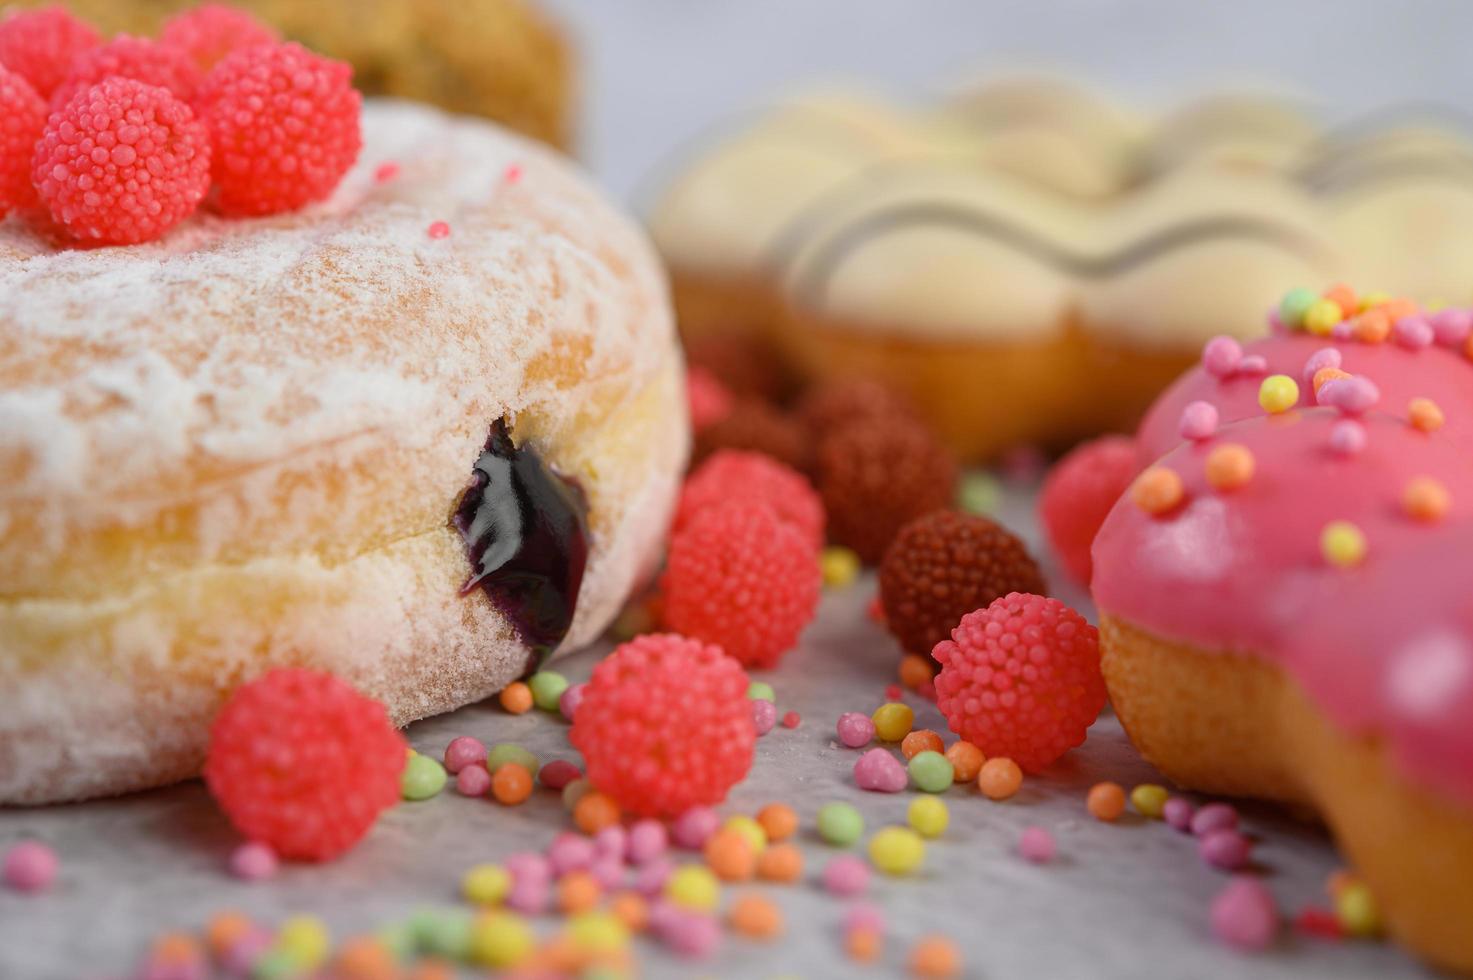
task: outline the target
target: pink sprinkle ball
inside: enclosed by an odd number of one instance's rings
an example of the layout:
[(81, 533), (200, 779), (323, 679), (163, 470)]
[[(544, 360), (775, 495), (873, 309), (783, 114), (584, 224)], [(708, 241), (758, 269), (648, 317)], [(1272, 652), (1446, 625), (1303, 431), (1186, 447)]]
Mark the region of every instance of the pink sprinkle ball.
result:
[(381, 184), (389, 182), (398, 177), (401, 171), (400, 165), (394, 161), (386, 161), (378, 166), (374, 173), (374, 181)]
[(565, 720), (571, 722), (578, 706), (581, 702), (586, 692), (586, 682), (570, 685), (559, 698), (559, 711)]
[(468, 766), (479, 762), (484, 763), (488, 756), (487, 748), (480, 740), (468, 736), (462, 736), (451, 740), (444, 753), (444, 767), (450, 774), (457, 774)]
[(751, 703), (751, 712), (757, 736), (765, 736), (776, 726), (778, 713), (776, 706), (771, 702), (764, 699), (754, 699)]
[(656, 820), (647, 819), (636, 822), (628, 831), (627, 858), (633, 865), (642, 866), (648, 864), (666, 853), (669, 845), (669, 836), (664, 824)]
[(787, 711), (782, 718), (782, 726), (788, 729), (795, 729), (799, 727), (801, 723), (801, 715), (795, 711)]
[(875, 726), (870, 716), (856, 712), (846, 712), (839, 717), (837, 724), (837, 733), (840, 743), (849, 748), (860, 748), (870, 743), (875, 738)]
[(596, 859), (611, 857), (623, 861), (628, 854), (630, 833), (620, 824), (613, 824), (600, 829), (593, 837), (595, 847)]
[(1473, 310), (1450, 308), (1437, 312), (1430, 321), (1436, 343), (1441, 346), (1456, 348), (1461, 347), (1473, 333)]
[(822, 883), (827, 892), (835, 897), (848, 898), (863, 894), (869, 886), (871, 872), (867, 863), (857, 855), (845, 854), (832, 858), (825, 867), (822, 874)]
[(1330, 347), (1318, 350), (1308, 358), (1301, 374), (1302, 384), (1307, 388), (1312, 388), (1315, 375), (1324, 368), (1340, 368), (1343, 362), (1343, 358), (1339, 349)]
[(508, 165), (505, 169), (502, 176), (503, 182), (509, 185), (513, 185), (519, 182), (522, 178), (524, 173), (523, 168), (518, 164), (514, 163)]
[(1196, 811), (1190, 822), (1191, 833), (1199, 837), (1216, 830), (1234, 830), (1238, 823), (1238, 812), (1229, 804), (1219, 802), (1206, 804)]
[(492, 776), (485, 766), (479, 763), (474, 763), (463, 768), (456, 774), (455, 783), (456, 791), (463, 796), (472, 797), (482, 796), (491, 788)]
[(886, 702), (897, 702), (902, 700), (904, 692), (898, 684), (892, 684), (885, 687), (884, 698)]
[(1268, 366), (1266, 358), (1261, 355), (1249, 355), (1243, 357), (1238, 366), (1237, 373), (1252, 376), (1267, 374)]
[(1433, 326), (1422, 315), (1412, 315), (1400, 318), (1395, 323), (1393, 329), (1393, 337), (1397, 344), (1408, 350), (1419, 350), (1431, 346), (1435, 338)]
[(1204, 370), (1215, 377), (1227, 378), (1236, 373), (1243, 357), (1242, 347), (1236, 339), (1226, 336), (1217, 336), (1208, 341), (1203, 350), (1202, 361)]
[(721, 936), (721, 927), (715, 917), (709, 914), (672, 907), (660, 915), (657, 930), (660, 939), (676, 954), (690, 959), (704, 959), (713, 954), (719, 945)]
[(551, 904), (552, 888), (547, 881), (516, 880), (504, 903), (513, 910), (530, 915), (538, 915), (548, 910)]
[(611, 855), (600, 855), (587, 870), (607, 893), (623, 886), (626, 867), (622, 859)]
[(555, 837), (547, 852), (547, 860), (553, 875), (560, 877), (574, 871), (586, 870), (594, 861), (598, 853), (594, 840), (572, 832), (562, 832)]
[(877, 747), (866, 752), (854, 764), (854, 776), (856, 784), (860, 789), (879, 792), (898, 793), (906, 789), (909, 780), (906, 768), (886, 749)]
[(3, 865), (3, 881), (9, 888), (22, 893), (37, 893), (50, 889), (57, 875), (59, 862), (54, 850), (40, 841), (28, 840), (13, 845), (6, 853)]
[(427, 232), (430, 238), (436, 240), (441, 240), (449, 237), (451, 233), (450, 225), (444, 221), (435, 221), (429, 225)]
[(636, 891), (649, 899), (661, 894), (669, 878), (675, 870), (675, 864), (667, 857), (659, 857), (640, 867), (636, 874), (633, 885)]
[(527, 883), (539, 883), (545, 885), (550, 882), (552, 875), (551, 867), (547, 858), (539, 854), (531, 852), (517, 852), (503, 860), (503, 866), (512, 877), (514, 884)]
[(1251, 858), (1252, 842), (1244, 835), (1233, 829), (1216, 829), (1201, 835), (1198, 841), (1198, 853), (1203, 862), (1210, 866), (1224, 870), (1233, 871), (1243, 868)]
[(275, 875), (279, 866), (278, 858), (274, 850), (267, 844), (260, 842), (247, 842), (236, 848), (232, 853), (229, 860), (229, 869), (234, 876), (245, 881), (258, 881), (268, 879)]
[(248, 977), (253, 975), (255, 964), (274, 945), (275, 937), (269, 930), (253, 927), (241, 937), (229, 945), (221, 959), (221, 966), (229, 977)]
[(1182, 797), (1170, 797), (1163, 806), (1162, 815), (1165, 823), (1177, 831), (1185, 833), (1190, 831), (1196, 808), (1190, 801)]
[(1380, 399), (1380, 389), (1368, 378), (1361, 376), (1355, 376), (1346, 378), (1333, 378), (1324, 382), (1316, 395), (1318, 404), (1334, 408), (1346, 415), (1358, 416), (1363, 414), (1376, 406)]
[(1342, 419), (1334, 424), (1329, 434), (1329, 446), (1332, 452), (1343, 457), (1350, 457), (1358, 455), (1364, 450), (1367, 442), (1367, 434), (1363, 424), (1351, 419)]
[(843, 930), (847, 933), (854, 932), (867, 932), (877, 934), (883, 934), (886, 928), (886, 920), (882, 908), (872, 904), (859, 902), (851, 905), (846, 909), (842, 923)]
[(707, 841), (720, 827), (721, 819), (714, 809), (704, 806), (695, 806), (678, 815), (672, 826), (672, 837), (677, 846), (690, 850), (701, 850)]
[(1272, 944), (1279, 930), (1279, 912), (1271, 892), (1257, 879), (1245, 876), (1237, 876), (1213, 900), (1210, 911), (1211, 928), (1217, 938), (1228, 945), (1247, 952), (1261, 951)]
[(1193, 441), (1206, 440), (1215, 434), (1219, 421), (1219, 411), (1211, 403), (1199, 400), (1189, 403), (1183, 410), (1180, 422), (1180, 433), (1183, 438)]
[(542, 766), (538, 774), (538, 780), (542, 786), (551, 790), (561, 792), (568, 784), (581, 777), (581, 772), (576, 765), (566, 760), (553, 760)]
[(1053, 861), (1056, 855), (1056, 843), (1052, 834), (1045, 829), (1037, 826), (1029, 826), (1024, 829), (1019, 838), (1018, 849), (1021, 856), (1032, 863), (1043, 864)]

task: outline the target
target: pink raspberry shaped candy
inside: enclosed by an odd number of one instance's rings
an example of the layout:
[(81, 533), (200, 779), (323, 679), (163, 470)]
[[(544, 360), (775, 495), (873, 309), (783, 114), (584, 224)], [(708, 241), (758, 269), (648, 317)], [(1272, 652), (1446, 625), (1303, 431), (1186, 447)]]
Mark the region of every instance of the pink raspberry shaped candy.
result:
[(330, 196), (361, 151), (361, 96), (352, 86), (350, 65), (322, 57), (296, 44), (250, 46), (228, 55), (209, 74), (195, 104), (209, 129), (214, 151), (215, 206), (224, 214), (237, 216), (268, 215), (292, 211)]
[(1088, 584), (1092, 571), (1091, 548), (1095, 537), (1114, 504), (1127, 490), (1140, 468), (1135, 440), (1120, 436), (1107, 436), (1079, 446), (1064, 457), (1051, 469), (1044, 483), (1039, 505), (1040, 517), (1054, 552), (1070, 576), (1080, 584)]
[(131, 79), (166, 89), (186, 104), (193, 100), (204, 78), (203, 73), (184, 53), (145, 38), (121, 35), (106, 43), (87, 51), (74, 60), (64, 79), (51, 96), (50, 103), (53, 107), (65, 106), (78, 93), (109, 78), (116, 77)]
[(783, 521), (769, 505), (753, 501), (734, 501), (704, 508), (673, 538), (663, 580), (665, 625), (684, 634), (716, 645), (745, 666), (775, 667), (814, 615), (819, 597), (821, 575), (811, 540)]
[(741, 450), (720, 450), (712, 455), (688, 478), (683, 486), (674, 521), (676, 534), (702, 511), (714, 505), (734, 500), (755, 500), (769, 504), (784, 522), (798, 530), (817, 550), (823, 543), (824, 511), (817, 493), (802, 474), (764, 454)]
[(675, 817), (699, 806), (720, 804), (731, 787), (744, 778), (752, 765), (756, 737), (747, 696), (748, 678), (738, 663), (713, 645), (671, 634), (649, 634), (621, 645), (595, 668), (571, 728), (570, 741), (585, 757), (588, 778), (597, 789), (612, 796), (625, 810), (646, 817)]
[(23, 77), (43, 99), (48, 99), (63, 80), (75, 58), (103, 41), (96, 30), (59, 6), (49, 6), (40, 9), (14, 11), (0, 19), (0, 64)]
[(936, 645), (933, 655), (943, 668), (935, 679), (939, 707), (953, 732), (977, 746), (988, 757), (1003, 756), (1013, 759), (1023, 770), (1036, 773), (1085, 740), (1086, 732), (1104, 706), (1106, 694), (1100, 666), (1097, 630), (1057, 599), (1014, 592), (964, 617), (948, 639)]
[(276, 31), (245, 12), (224, 4), (206, 3), (179, 14), (166, 21), (159, 35), (160, 42), (185, 54), (203, 71), (208, 71), (229, 54), (249, 47), (279, 43), (280, 37)]
[(31, 177), (31, 163), (36, 144), (40, 140), (47, 118), (46, 104), (24, 78), (0, 65), (0, 218), (11, 210), (32, 207), (38, 202)]
[(32, 178), (40, 198), (57, 224), (79, 241), (95, 244), (131, 244), (155, 239), (194, 213), (209, 188), (210, 154), (206, 131), (186, 104), (166, 90), (129, 79), (111, 78), (80, 92), (50, 116), (32, 160)]

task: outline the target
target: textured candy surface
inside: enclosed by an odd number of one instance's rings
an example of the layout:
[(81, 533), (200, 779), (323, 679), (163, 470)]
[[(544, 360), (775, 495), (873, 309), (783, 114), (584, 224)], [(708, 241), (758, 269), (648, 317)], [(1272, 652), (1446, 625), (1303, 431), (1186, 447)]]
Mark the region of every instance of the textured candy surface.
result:
[(64, 79), (51, 96), (50, 104), (55, 107), (65, 105), (79, 92), (112, 77), (128, 78), (165, 89), (187, 104), (193, 100), (204, 77), (197, 65), (183, 52), (145, 38), (122, 35), (83, 53), (73, 61)]
[(83, 52), (100, 44), (102, 39), (96, 30), (58, 6), (30, 11), (15, 11), (0, 19), (0, 64), (24, 77), (42, 98), (49, 98), (65, 76), (74, 58)]
[(817, 494), (802, 474), (762, 453), (739, 450), (722, 450), (715, 453), (697, 468), (683, 486), (673, 526), (676, 534), (700, 513), (711, 506), (735, 500), (757, 501), (771, 506), (782, 520), (800, 533), (817, 550), (823, 544), (824, 512)]
[(1095, 537), (1114, 504), (1126, 490), (1139, 469), (1135, 440), (1118, 436), (1107, 436), (1081, 445), (1062, 458), (1050, 471), (1042, 487), (1039, 505), (1039, 515), (1052, 548), (1067, 572), (1077, 583), (1088, 584), (1092, 570), (1090, 551)]
[(28, 208), (37, 201), (31, 177), (31, 162), (36, 144), (40, 139), (47, 120), (46, 103), (23, 77), (0, 64), (0, 218), (15, 208)]
[(170, 18), (162, 27), (159, 37), (160, 41), (187, 54), (201, 70), (208, 71), (227, 55), (237, 50), (258, 45), (275, 43), (280, 39), (276, 31), (239, 9), (220, 3), (206, 3)]

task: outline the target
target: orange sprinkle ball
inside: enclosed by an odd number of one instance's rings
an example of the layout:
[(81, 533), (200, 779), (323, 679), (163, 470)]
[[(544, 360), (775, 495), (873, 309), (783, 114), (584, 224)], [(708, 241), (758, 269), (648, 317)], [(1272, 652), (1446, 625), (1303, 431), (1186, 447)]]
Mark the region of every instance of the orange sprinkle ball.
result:
[(1093, 786), (1087, 794), (1086, 805), (1088, 812), (1098, 820), (1105, 822), (1113, 822), (1124, 812), (1126, 804), (1126, 794), (1121, 786), (1113, 782), (1102, 782)]
[(589, 872), (575, 871), (563, 875), (557, 882), (557, 904), (559, 909), (566, 914), (574, 914), (589, 910), (596, 906), (602, 897), (602, 887), (597, 879)]
[(781, 935), (785, 929), (784, 917), (779, 907), (769, 899), (758, 895), (743, 895), (734, 902), (728, 914), (729, 923), (735, 931), (742, 935), (755, 939), (770, 939)]
[(519, 715), (528, 711), (533, 707), (534, 701), (530, 686), (520, 681), (515, 681), (503, 689), (498, 696), (499, 703), (503, 709), (512, 714)]
[(252, 929), (251, 920), (241, 913), (233, 911), (225, 911), (217, 914), (210, 919), (205, 932), (206, 942), (211, 954), (217, 958), (223, 957), (236, 943)]
[(1133, 483), (1130, 492), (1132, 501), (1144, 512), (1154, 515), (1166, 514), (1180, 505), (1185, 495), (1183, 481), (1176, 472), (1166, 467), (1152, 466), (1140, 474)]
[(1426, 433), (1436, 431), (1444, 425), (1445, 417), (1439, 406), (1429, 398), (1413, 398), (1408, 406), (1408, 415), (1411, 426)]
[(992, 800), (1002, 800), (1012, 797), (1020, 788), (1022, 780), (1022, 771), (1013, 760), (1003, 757), (995, 757), (983, 763), (978, 776), (978, 786), (981, 792)]
[(702, 849), (707, 865), (717, 877), (727, 881), (746, 881), (754, 876), (756, 865), (756, 858), (751, 844), (743, 833), (733, 828), (724, 828), (711, 836)]
[(437, 960), (423, 960), (414, 966), (407, 976), (409, 980), (455, 980), (455, 969), (448, 961), (435, 959)]
[(1380, 309), (1389, 319), (1393, 323), (1402, 318), (1415, 315), (1420, 311), (1415, 302), (1405, 297), (1396, 297), (1381, 304)]
[(801, 878), (804, 866), (804, 859), (801, 851), (795, 845), (783, 843), (769, 846), (758, 856), (756, 870), (758, 877), (764, 880), (781, 883), (793, 883)]
[(1410, 517), (1420, 521), (1435, 523), (1443, 519), (1451, 507), (1451, 495), (1442, 483), (1431, 477), (1418, 477), (1409, 482), (1403, 494), (1403, 508)]
[(151, 948), (151, 957), (155, 962), (176, 965), (183, 964), (202, 959), (203, 951), (199, 943), (193, 936), (183, 933), (170, 933), (157, 938)]
[(961, 970), (961, 956), (956, 944), (942, 936), (927, 936), (920, 939), (911, 951), (909, 967), (913, 976), (921, 978), (951, 978), (959, 975)]
[(1214, 447), (1208, 455), (1205, 464), (1205, 475), (1209, 484), (1218, 490), (1227, 491), (1238, 489), (1250, 482), (1255, 472), (1255, 458), (1250, 450), (1239, 444), (1228, 443)]
[(788, 840), (798, 830), (799, 822), (796, 812), (785, 804), (773, 803), (765, 806), (757, 813), (756, 819), (766, 834), (769, 842)]
[(877, 960), (883, 951), (883, 945), (881, 937), (877, 932), (866, 929), (856, 929), (848, 932), (845, 938), (845, 947), (847, 955), (856, 962), (867, 963)]
[(986, 759), (982, 751), (973, 743), (963, 740), (958, 740), (945, 750), (945, 756), (952, 764), (954, 772), (954, 782), (961, 783), (971, 782), (976, 779)]
[(395, 980), (399, 975), (398, 965), (389, 949), (383, 942), (372, 936), (363, 936), (350, 939), (341, 945), (335, 958), (331, 975), (346, 980)]
[(621, 814), (618, 804), (610, 797), (598, 791), (590, 791), (583, 795), (574, 808), (574, 822), (578, 829), (590, 836), (607, 827), (613, 826), (619, 822)]
[(925, 729), (916, 729), (907, 734), (901, 742), (901, 750), (906, 759), (911, 759), (922, 752), (929, 751), (940, 753), (944, 752), (944, 744), (940, 735), (934, 731)]
[(934, 667), (928, 659), (919, 655), (909, 654), (901, 659), (899, 666), (899, 678), (902, 685), (907, 688), (913, 690), (934, 679), (935, 672)]
[(1341, 868), (1331, 873), (1327, 878), (1325, 888), (1327, 895), (1333, 899), (1338, 897), (1344, 890), (1357, 882), (1357, 877), (1347, 869)]
[(1312, 388), (1317, 395), (1323, 384), (1330, 380), (1347, 379), (1351, 377), (1350, 373), (1336, 367), (1327, 366), (1316, 371), (1312, 380)]
[(1358, 315), (1353, 322), (1354, 337), (1360, 342), (1370, 344), (1379, 344), (1385, 342), (1390, 335), (1392, 327), (1390, 318), (1384, 309), (1372, 309)]
[(609, 912), (631, 932), (635, 933), (642, 932), (647, 928), (649, 919), (649, 905), (645, 898), (636, 891), (622, 891), (612, 897), (609, 906)]
[(531, 794), (533, 787), (533, 778), (527, 768), (517, 763), (506, 763), (498, 767), (492, 778), (492, 794), (497, 801), (505, 805), (516, 805), (525, 801)]
[(1355, 313), (1359, 304), (1354, 290), (1346, 284), (1336, 284), (1324, 292), (1323, 298), (1336, 303), (1340, 308), (1343, 317), (1348, 317)]

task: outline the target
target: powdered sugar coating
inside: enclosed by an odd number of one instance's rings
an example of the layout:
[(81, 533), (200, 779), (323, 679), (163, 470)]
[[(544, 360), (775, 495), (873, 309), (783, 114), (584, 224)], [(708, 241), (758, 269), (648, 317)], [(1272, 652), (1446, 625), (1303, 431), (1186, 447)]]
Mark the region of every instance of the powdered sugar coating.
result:
[[(0, 226), (0, 505), (0, 688), (22, 692), (0, 724), (0, 755), (31, 753), (0, 786), (0, 798), (96, 792), (131, 776), (134, 785), (185, 775), (199, 763), (201, 730), (227, 684), (296, 649), (386, 702), (399, 722), (491, 694), (523, 668), (525, 651), (490, 605), (461, 599), (465, 554), (445, 521), (495, 418), (508, 417), (517, 443), (527, 442), (589, 493), (592, 553), (568, 647), (588, 641), (612, 615), (659, 548), (687, 445), (683, 394), (664, 280), (642, 234), (551, 152), (487, 125), (399, 102), (370, 102), (364, 109), (365, 152), (331, 199), (292, 216), (232, 221), (201, 212), (159, 241), (126, 248), (62, 251), (12, 217)], [(190, 676), (198, 689), (162, 702), (146, 720), (128, 683), (91, 690), (80, 704), (73, 677), (102, 660), (127, 677)], [(107, 729), (109, 765), (77, 768), (44, 791), (28, 785), (87, 724)], [(457, 228), (452, 240), (432, 242), (423, 229), (438, 218)], [(378, 184), (372, 174), (387, 159), (400, 163), (399, 178)], [(514, 187), (497, 179), (512, 164), (524, 174)], [(269, 631), (250, 610), (272, 610)]]

